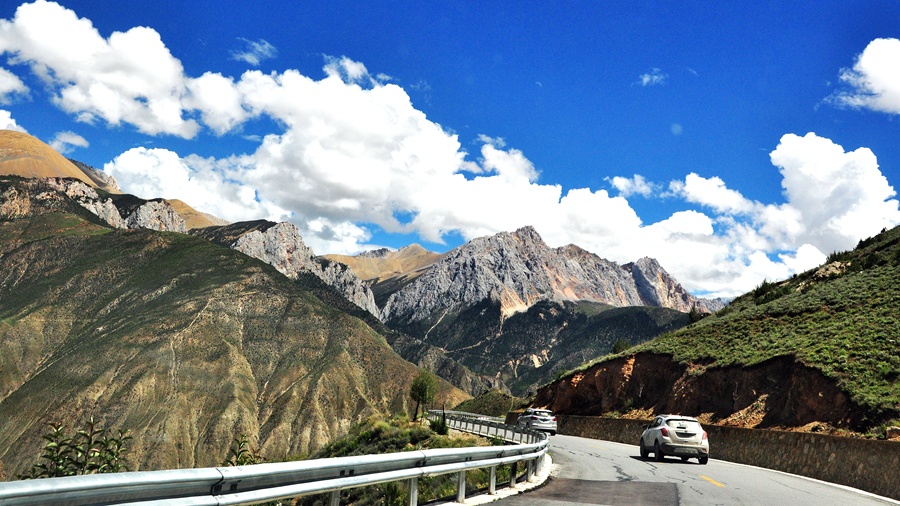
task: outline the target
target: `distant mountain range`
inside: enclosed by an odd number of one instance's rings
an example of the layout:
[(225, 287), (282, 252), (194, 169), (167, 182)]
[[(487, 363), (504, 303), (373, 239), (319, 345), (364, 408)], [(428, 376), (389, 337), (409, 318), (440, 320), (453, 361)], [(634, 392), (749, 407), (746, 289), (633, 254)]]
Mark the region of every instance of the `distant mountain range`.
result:
[(512, 233), (502, 233), (473, 240), (439, 257), (430, 266), (416, 265), (415, 277), (400, 271), (394, 277), (396, 290), (387, 297), (381, 315), (388, 326), (442, 350), (450, 357), (490, 380), (494, 386), (507, 387), (519, 395), (554, 378), (559, 372), (609, 352), (617, 341), (632, 345), (687, 324), (689, 310), (706, 313), (724, 306), (722, 302), (695, 298), (689, 294), (652, 259), (646, 258), (621, 266), (572, 245), (560, 248), (549, 248), (533, 228), (526, 227)]

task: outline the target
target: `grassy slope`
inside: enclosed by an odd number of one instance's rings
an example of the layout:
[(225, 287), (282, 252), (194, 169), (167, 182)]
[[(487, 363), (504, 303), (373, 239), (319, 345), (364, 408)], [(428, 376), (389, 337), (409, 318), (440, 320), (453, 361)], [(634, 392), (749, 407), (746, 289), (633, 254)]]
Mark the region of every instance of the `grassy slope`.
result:
[(900, 347), (900, 313), (900, 227), (860, 243), (855, 250), (830, 256), (831, 263), (779, 283), (764, 283), (753, 292), (743, 295), (717, 314), (681, 330), (667, 334), (629, 351), (647, 351), (670, 354), (678, 361), (706, 366), (751, 365), (779, 356), (791, 356), (833, 378), (861, 405), (876, 412), (900, 409)]

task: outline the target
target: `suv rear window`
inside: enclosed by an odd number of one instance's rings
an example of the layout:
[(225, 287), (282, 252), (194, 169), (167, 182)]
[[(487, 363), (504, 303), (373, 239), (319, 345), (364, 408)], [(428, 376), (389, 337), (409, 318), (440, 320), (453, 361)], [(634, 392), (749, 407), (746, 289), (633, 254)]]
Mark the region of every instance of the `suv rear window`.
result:
[(670, 427), (676, 428), (680, 426), (689, 427), (695, 427), (700, 424), (696, 420), (682, 419), (670, 419), (665, 423)]

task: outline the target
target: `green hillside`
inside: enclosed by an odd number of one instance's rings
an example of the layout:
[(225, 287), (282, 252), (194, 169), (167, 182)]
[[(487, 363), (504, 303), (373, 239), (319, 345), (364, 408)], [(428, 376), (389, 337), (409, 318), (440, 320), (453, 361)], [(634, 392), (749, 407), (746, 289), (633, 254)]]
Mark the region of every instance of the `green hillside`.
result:
[(778, 283), (763, 282), (757, 289), (738, 298), (722, 311), (683, 329), (663, 335), (628, 352), (645, 351), (671, 355), (679, 362), (693, 364), (696, 375), (709, 367), (734, 365), (749, 366), (777, 357), (791, 356), (801, 363), (819, 370), (849, 393), (854, 402), (868, 410), (873, 418), (895, 416), (900, 410), (900, 292), (900, 227), (863, 241), (853, 251), (832, 254), (825, 265)]

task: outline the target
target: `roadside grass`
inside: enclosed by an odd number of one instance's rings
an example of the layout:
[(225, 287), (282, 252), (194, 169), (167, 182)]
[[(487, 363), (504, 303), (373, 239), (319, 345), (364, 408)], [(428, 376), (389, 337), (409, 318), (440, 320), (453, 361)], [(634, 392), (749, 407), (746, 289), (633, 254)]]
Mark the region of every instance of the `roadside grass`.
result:
[[(349, 456), (444, 448), (459, 448), (490, 445), (496, 443), (481, 437), (457, 433), (446, 436), (435, 432), (428, 421), (412, 422), (406, 415), (388, 418), (373, 416), (353, 426), (346, 436), (332, 442), (310, 456), (311, 459)], [(351, 489), (341, 492), (340, 503), (358, 506), (407, 504), (408, 488), (406, 483), (393, 483)], [(418, 502), (423, 503), (436, 500), (456, 497), (456, 472), (451, 474), (419, 478), (418, 487)], [(466, 472), (466, 491), (486, 489), (489, 479), (489, 469), (477, 469)], [(304, 506), (323, 506), (329, 504), (329, 494), (322, 494), (297, 498), (293, 504)], [(509, 482), (511, 466), (502, 465), (497, 468), (496, 482), (500, 485)]]

